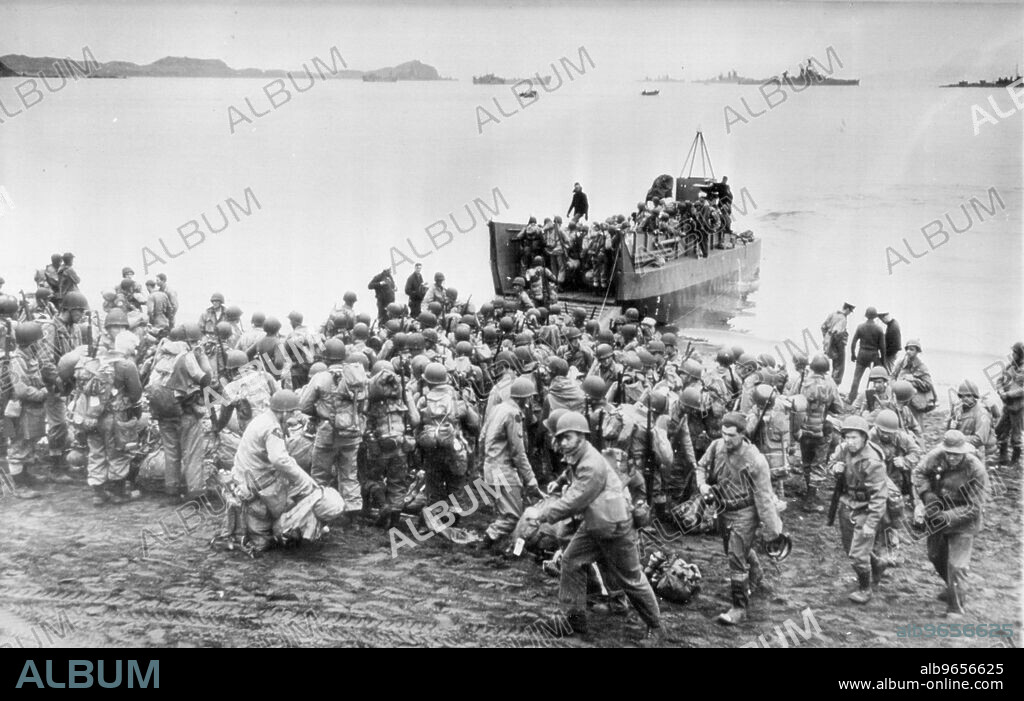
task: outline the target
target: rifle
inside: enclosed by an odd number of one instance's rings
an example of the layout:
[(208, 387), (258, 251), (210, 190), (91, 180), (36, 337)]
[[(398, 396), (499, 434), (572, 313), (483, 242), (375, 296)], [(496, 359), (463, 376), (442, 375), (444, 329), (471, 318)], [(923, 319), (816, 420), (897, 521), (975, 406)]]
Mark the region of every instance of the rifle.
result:
[(647, 413), (643, 466), (647, 500), (649, 504), (653, 504), (653, 474), (652, 459), (653, 448), (652, 443), (653, 439), (652, 430), (652, 411), (649, 401), (645, 408)]
[(22, 310), (21, 315), (22, 320), (28, 320), (30, 312), (29, 311), (29, 306), (27, 298), (23, 290), (19, 290), (19, 292), (21, 299), (19, 306)]
[(845, 472), (837, 474), (835, 488), (832, 495), (828, 512), (827, 525), (832, 526), (835, 520), (841, 496), (845, 488)]
[(756, 445), (758, 444), (757, 435), (762, 426), (764, 418), (777, 391), (773, 388), (767, 401), (760, 414), (754, 429), (751, 433), (751, 441)]
[(623, 400), (624, 389), (623, 384), (624, 371), (621, 371), (618, 375), (616, 386), (616, 405), (621, 404)]

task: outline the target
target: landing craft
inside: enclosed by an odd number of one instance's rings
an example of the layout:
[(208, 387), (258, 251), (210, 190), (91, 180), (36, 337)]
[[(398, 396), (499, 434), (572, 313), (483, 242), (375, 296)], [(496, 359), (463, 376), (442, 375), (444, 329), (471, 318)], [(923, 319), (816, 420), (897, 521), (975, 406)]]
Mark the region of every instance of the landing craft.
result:
[[(761, 240), (748, 230), (741, 233), (716, 232), (712, 236), (707, 257), (697, 257), (697, 233), (689, 233), (676, 239), (668, 239), (641, 232), (624, 234), (613, 256), (613, 270), (608, 286), (599, 288), (588, 285), (579, 273), (579, 261), (570, 261), (568, 265), (576, 284), (566, 284), (557, 295), (558, 303), (584, 307), (598, 319), (629, 307), (636, 307), (643, 316), (649, 316), (661, 323), (667, 323), (693, 312), (705, 309), (716, 299), (732, 294), (738, 295), (738, 287), (757, 278), (761, 255)], [(698, 130), (679, 177), (662, 176), (655, 182), (668, 181), (663, 183), (677, 202), (697, 202), (716, 185), (710, 159), (702, 133)], [(492, 276), (496, 295), (513, 295), (512, 280), (519, 275), (520, 243), (516, 236), (525, 228), (525, 224), (503, 223), (491, 220), (489, 224)], [(695, 177), (692, 170), (698, 157), (701, 161), (704, 175)]]

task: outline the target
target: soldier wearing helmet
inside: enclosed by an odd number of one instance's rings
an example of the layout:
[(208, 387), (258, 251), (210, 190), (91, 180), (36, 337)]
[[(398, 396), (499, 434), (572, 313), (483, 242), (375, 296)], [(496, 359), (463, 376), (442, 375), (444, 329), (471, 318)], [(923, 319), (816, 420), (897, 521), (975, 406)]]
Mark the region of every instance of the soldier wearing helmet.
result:
[[(5, 432), (10, 439), (10, 445), (6, 456), (8, 471), (15, 486), (15, 497), (23, 499), (34, 499), (41, 495), (31, 487), (40, 479), (29, 472), (28, 465), (34, 462), (34, 445), (46, 434), (46, 402), (50, 392), (45, 385), (36, 345), (43, 337), (42, 329), (37, 322), (23, 322), (13, 329), (13, 336), (18, 348), (9, 356), (8, 376), (3, 377), (4, 385), (1, 389), (9, 391), (9, 397), (5, 394)], [(3, 311), (9, 312), (9, 305), (3, 304)], [(9, 333), (12, 327), (9, 323), (6, 327)], [(0, 301), (5, 301), (9, 297), (3, 296)], [(10, 342), (9, 336), (5, 341)]]
[(409, 483), (409, 468), (408, 455), (415, 447), (413, 433), (421, 421), (412, 386), (395, 373), (393, 365), (379, 360), (369, 381), (369, 400), (367, 412), (367, 448), (362, 487), (364, 510), (368, 515), (377, 509), (377, 524), (397, 528)]
[[(332, 522), (341, 516), (346, 506), (340, 494), (331, 487), (321, 486), (299, 466), (287, 449), (288, 421), (300, 407), (300, 397), (290, 390), (278, 390), (270, 399), (268, 408), (250, 422), (242, 435), (231, 472), (232, 490), (241, 503), (240, 507), (229, 506), (226, 522), (235, 526), (231, 536), (246, 544), (251, 551), (262, 552), (298, 532), (300, 540), (318, 536), (322, 524)], [(290, 509), (309, 500), (310, 505), (301, 521), (293, 524)], [(283, 534), (275, 537), (275, 525)]]
[(204, 336), (211, 337), (215, 334), (216, 324), (223, 319), (225, 298), (223, 294), (216, 292), (210, 296), (210, 305), (199, 318), (199, 324)]
[(569, 365), (562, 357), (552, 356), (547, 361), (547, 367), (550, 380), (544, 394), (543, 405), (541, 415), (545, 417), (555, 410), (559, 408), (583, 413), (585, 409), (586, 396), (581, 386), (580, 380), (569, 377)]
[(807, 513), (820, 513), (825, 510), (818, 498), (818, 492), (825, 479), (825, 462), (827, 458), (830, 436), (826, 434), (827, 418), (830, 413), (837, 416), (845, 413), (835, 382), (827, 375), (829, 368), (829, 361), (823, 354), (816, 354), (811, 360), (809, 367), (811, 372), (804, 382), (801, 393), (807, 403), (807, 411), (797, 433), (799, 442), (805, 485), (805, 492), (801, 508)]
[(236, 348), (248, 353), (249, 350), (266, 337), (266, 333), (263, 327), (267, 317), (263, 312), (258, 311), (251, 314), (251, 328), (241, 334), (237, 341)]
[(746, 434), (754, 445), (767, 460), (778, 509), (780, 513), (786, 509), (784, 485), (786, 479), (789, 475), (788, 457), (791, 443), (794, 439), (789, 409), (790, 403), (780, 396), (776, 388), (767, 384), (760, 384), (755, 387), (753, 395), (753, 406), (746, 415)]
[(996, 437), (993, 429), (992, 414), (981, 400), (977, 385), (972, 381), (964, 379), (960, 384), (957, 390), (958, 401), (954, 402), (951, 408), (946, 428), (960, 430), (977, 451), (980, 459), (985, 460), (986, 456), (995, 457)]
[(556, 443), (564, 458), (572, 480), (568, 489), (560, 498), (526, 510), (523, 517), (542, 523), (555, 523), (576, 514), (582, 515), (584, 525), (578, 529), (564, 551), (560, 573), (559, 598), (564, 617), (560, 621), (568, 621), (572, 633), (587, 634), (586, 605), (587, 573), (589, 565), (601, 559), (648, 627), (644, 644), (659, 644), (666, 638), (661, 626), (659, 604), (640, 566), (630, 505), (620, 478), (599, 451), (587, 441), (589, 430), (586, 418), (575, 412), (567, 412), (558, 419), (555, 432)]
[[(421, 423), (417, 436), (426, 477), (428, 503), (446, 499), (464, 487), (468, 480), (469, 455), (470, 445), (466, 435), (476, 433), (481, 426), (478, 411), (450, 384), (447, 371), (441, 363), (429, 363), (423, 371), (424, 390), (417, 401), (417, 408), (421, 417)], [(453, 511), (458, 512), (460, 508), (453, 505)]]
[(588, 375), (594, 375), (599, 377), (610, 387), (616, 384), (624, 371), (624, 367), (616, 359), (614, 350), (611, 345), (604, 343), (600, 343), (595, 350), (595, 361), (589, 370)]
[(324, 357), (329, 369), (310, 379), (300, 395), (300, 411), (319, 420), (314, 442), (311, 475), (321, 485), (338, 485), (338, 490), (345, 502), (345, 512), (349, 523), (363, 507), (360, 483), (357, 478), (357, 455), (365, 433), (368, 396), (367, 374), (362, 364), (356, 361), (360, 354), (350, 355), (342, 341), (331, 338), (324, 345)]
[(536, 394), (534, 383), (527, 378), (521, 377), (512, 382), (508, 398), (488, 412), (482, 429), (483, 447), (483, 470), (486, 483), (498, 492), (495, 507), (496, 517), (487, 527), (484, 538), (487, 547), (492, 547), (502, 538), (512, 532), (523, 512), (524, 506), (524, 496), (538, 501), (542, 496), (537, 479), (528, 459), (524, 427), (525, 418), (533, 414), (532, 400)]
[(594, 356), (590, 349), (582, 344), (583, 333), (577, 326), (568, 326), (564, 333), (565, 343), (556, 349), (556, 354), (566, 360), (569, 366), (575, 368), (580, 375), (587, 375), (594, 363)]
[[(1005, 366), (996, 384), (996, 388), (1003, 403), (1003, 412), (996, 426), (996, 433), (999, 446), (999, 465), (1013, 464), (1019, 466), (1021, 461), (1022, 433), (1024, 429), (1024, 342), (1017, 341), (1011, 348), (1010, 362)], [(1009, 451), (1011, 443), (1013, 450), (1011, 458)]]
[(250, 362), (246, 353), (234, 349), (225, 351), (225, 379), (229, 380), (224, 386), (222, 394), (224, 402), (218, 418), (218, 428), (226, 427), (238, 434), (242, 434), (251, 420), (268, 409), (271, 397), (281, 388), (280, 384), (271, 373), (264, 369), (259, 361)]
[(889, 409), (882, 409), (875, 415), (869, 438), (874, 445), (881, 449), (886, 467), (887, 475), (891, 481), (889, 485), (888, 508), (889, 521), (894, 531), (889, 541), (895, 540), (896, 533), (903, 525), (903, 495), (910, 496), (914, 510), (914, 519), (916, 524), (923, 523), (923, 509), (912, 488), (912, 472), (921, 458), (921, 449), (916, 439), (910, 432), (903, 429), (896, 413)]
[(916, 393), (909, 403), (909, 408), (920, 422), (924, 415), (934, 409), (937, 403), (937, 399), (929, 370), (920, 358), (920, 354), (922, 350), (920, 341), (911, 339), (907, 341), (904, 348), (905, 354), (894, 366), (891, 377), (895, 380), (908, 382), (913, 385)]
[(913, 472), (914, 487), (925, 507), (925, 516), (928, 533), (927, 555), (946, 586), (938, 597), (947, 603), (947, 618), (958, 620), (963, 617), (970, 562), (974, 540), (983, 526), (983, 509), (990, 496), (990, 485), (987, 471), (962, 433), (956, 430), (948, 430), (941, 443), (928, 453)]
[(702, 497), (716, 504), (721, 519), (723, 543), (728, 559), (732, 605), (729, 610), (719, 615), (717, 620), (727, 625), (737, 625), (745, 619), (751, 593), (759, 588), (763, 575), (754, 547), (757, 528), (763, 525), (765, 540), (771, 541), (783, 534), (783, 526), (774, 502), (768, 463), (745, 436), (747, 418), (739, 412), (729, 412), (722, 421), (721, 438), (715, 440), (697, 463), (696, 482)]
[(429, 306), (435, 303), (441, 305), (441, 314), (447, 301), (445, 281), (445, 275), (441, 272), (436, 272), (434, 276), (434, 283), (426, 292), (423, 302)]
[(866, 419), (853, 415), (843, 421), (841, 430), (843, 441), (833, 457), (833, 473), (843, 479), (839, 503), (838, 518), (843, 549), (847, 552), (857, 578), (858, 588), (847, 596), (853, 603), (866, 604), (872, 597), (872, 579), (877, 586), (887, 563), (884, 558), (885, 538), (882, 528), (887, 525), (888, 480), (882, 451), (869, 441), (870, 427)]
[(323, 336), (304, 324), (304, 318), (300, 311), (292, 311), (288, 316), (291, 330), (285, 338), (283, 346), (284, 351), (290, 363), (291, 373), (291, 387), (297, 391), (304, 387), (309, 378), (309, 369), (316, 359), (318, 349), (322, 348), (324, 341)]

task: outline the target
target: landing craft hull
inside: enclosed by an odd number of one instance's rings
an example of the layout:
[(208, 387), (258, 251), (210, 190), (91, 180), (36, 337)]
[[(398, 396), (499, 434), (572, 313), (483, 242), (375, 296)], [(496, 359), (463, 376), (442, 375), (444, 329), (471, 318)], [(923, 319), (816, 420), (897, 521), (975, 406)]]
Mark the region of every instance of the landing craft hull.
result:
[[(687, 325), (697, 326), (693, 319), (696, 314), (727, 315), (738, 306), (738, 298), (746, 284), (756, 279), (761, 259), (761, 239), (755, 239), (748, 244), (738, 243), (735, 248), (712, 251), (707, 259), (678, 258), (656, 268), (634, 269), (631, 256), (623, 249), (620, 253), (620, 264), (615, 284), (606, 304), (602, 293), (568, 291), (559, 295), (559, 299), (572, 306), (582, 306), (588, 310), (597, 309), (594, 315), (599, 318), (629, 307), (636, 307), (642, 315), (652, 317), (660, 323), (670, 323), (683, 317), (689, 318)], [(495, 222), (489, 222), (492, 273), (495, 292), (499, 295), (512, 295), (512, 280), (517, 274), (516, 251), (511, 239), (526, 225)]]

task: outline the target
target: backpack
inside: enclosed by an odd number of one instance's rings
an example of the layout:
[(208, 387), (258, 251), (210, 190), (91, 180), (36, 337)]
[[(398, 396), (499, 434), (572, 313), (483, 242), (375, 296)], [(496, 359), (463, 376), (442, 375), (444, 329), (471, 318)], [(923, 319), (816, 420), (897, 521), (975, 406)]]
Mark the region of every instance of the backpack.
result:
[(456, 430), (455, 423), (458, 418), (458, 400), (455, 390), (449, 386), (440, 386), (430, 388), (423, 398), (424, 403), (421, 409), (422, 425), (417, 441), (420, 446), (428, 449), (453, 447), (456, 439)]
[(173, 375), (177, 363), (188, 350), (177, 353), (168, 352), (166, 348), (161, 347), (157, 352), (145, 393), (149, 404), (151, 415), (157, 419), (171, 419), (179, 417), (183, 414), (182, 408), (172, 388), (168, 386), (168, 382)]
[(98, 357), (86, 357), (80, 359), (73, 370), (77, 392), (70, 408), (71, 422), (81, 430), (89, 431), (95, 428), (103, 414), (110, 408), (115, 396), (114, 382), (115, 368), (110, 359)]
[(368, 396), (368, 380), (365, 370), (360, 363), (345, 363), (330, 371), (335, 385), (332, 395), (334, 416), (332, 425), (340, 437), (353, 439), (362, 437), (367, 422), (362, 408)]

